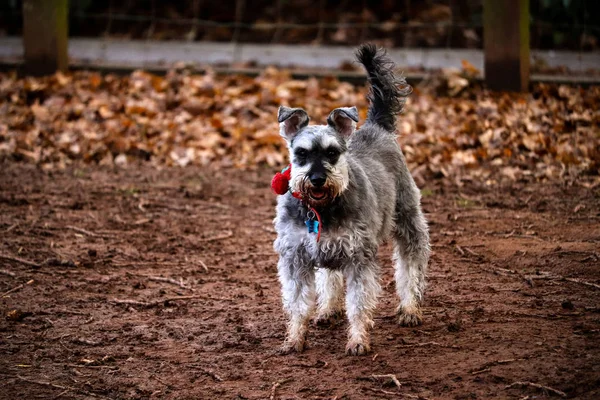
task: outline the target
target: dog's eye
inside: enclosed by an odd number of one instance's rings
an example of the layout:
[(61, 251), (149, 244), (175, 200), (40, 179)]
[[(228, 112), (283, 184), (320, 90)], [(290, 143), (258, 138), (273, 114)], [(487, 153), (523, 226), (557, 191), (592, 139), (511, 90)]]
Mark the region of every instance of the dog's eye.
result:
[(327, 156), (331, 158), (335, 158), (336, 157), (340, 154), (338, 150), (333, 149), (329, 149), (327, 152)]
[(296, 158), (297, 157), (303, 158), (306, 157), (308, 155), (308, 151), (305, 149), (300, 148), (295, 151)]

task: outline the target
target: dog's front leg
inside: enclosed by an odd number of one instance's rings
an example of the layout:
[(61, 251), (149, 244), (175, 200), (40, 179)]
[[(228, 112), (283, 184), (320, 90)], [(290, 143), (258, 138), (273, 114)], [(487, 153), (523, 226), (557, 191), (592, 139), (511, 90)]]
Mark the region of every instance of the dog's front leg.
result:
[(346, 311), (349, 322), (348, 342), (346, 348), (346, 353), (350, 355), (364, 355), (370, 351), (370, 339), (369, 330), (374, 326), (373, 317), (373, 313), (376, 307), (378, 295), (381, 289), (379, 281), (379, 268), (375, 261), (364, 261), (358, 264), (350, 265), (345, 268), (344, 273), (347, 282), (346, 301)]
[(316, 301), (314, 269), (310, 263), (306, 262), (306, 258), (302, 256), (302, 251), (294, 254), (281, 255), (278, 265), (278, 273), (282, 289), (283, 307), (289, 317), (286, 339), (281, 349), (282, 354), (286, 354), (293, 351), (302, 352), (305, 347), (306, 337), (310, 318), (314, 310)]
[(317, 315), (315, 319), (316, 324), (322, 326), (331, 326), (335, 324), (344, 311), (344, 282), (342, 272), (320, 268), (316, 272), (316, 286), (318, 301)]

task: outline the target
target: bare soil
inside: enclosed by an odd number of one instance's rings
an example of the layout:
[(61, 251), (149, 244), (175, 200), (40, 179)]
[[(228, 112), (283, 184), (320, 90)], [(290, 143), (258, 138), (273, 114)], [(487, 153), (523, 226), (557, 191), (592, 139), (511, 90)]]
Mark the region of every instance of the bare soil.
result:
[[(428, 181), (423, 190), (423, 205), (430, 222), (433, 247), (423, 325), (414, 329), (397, 326), (393, 312), (396, 304), (389, 245), (382, 246), (380, 254), (385, 289), (376, 317), (372, 353), (364, 357), (344, 356), (345, 322), (331, 328), (312, 328), (309, 335), (310, 348), (305, 353), (280, 356), (276, 352), (284, 337), (285, 319), (281, 308), (271, 225), (275, 200), (268, 186), (273, 171), (214, 170), (195, 168), (158, 170), (143, 166), (118, 169), (81, 167), (62, 172), (44, 171), (28, 165), (5, 163), (0, 165), (0, 399), (81, 399), (85, 398), (144, 399), (395, 398), (541, 398), (565, 396), (582, 399), (600, 398), (600, 188), (581, 184), (547, 184), (519, 182), (493, 187), (474, 181), (457, 186), (446, 181)], [(395, 384), (386, 374), (394, 374), (401, 386)]]

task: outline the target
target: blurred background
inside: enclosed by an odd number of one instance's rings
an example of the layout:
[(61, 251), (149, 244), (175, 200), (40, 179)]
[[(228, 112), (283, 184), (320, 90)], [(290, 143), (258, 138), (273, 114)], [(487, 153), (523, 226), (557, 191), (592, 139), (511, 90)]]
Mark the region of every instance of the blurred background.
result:
[[(267, 1), (225, 0), (221, 1), (189, 0), (162, 1), (158, 0), (128, 0), (118, 1), (70, 0), (69, 33), (72, 37), (167, 40), (286, 44), (343, 45), (353, 46), (366, 41), (373, 41), (387, 47), (430, 48), (482, 48), (483, 23), (482, 18), (482, 0), (386, 0), (377, 2), (332, 0), (281, 0)], [(530, 0), (530, 16), (531, 48), (536, 49), (591, 51), (598, 50), (600, 35), (600, 3), (593, 0)], [(0, 6), (0, 36), (22, 35), (22, 0), (4, 0)]]
[[(98, 65), (161, 68), (178, 61), (241, 67), (280, 65), (291, 67), (349, 69), (349, 51), (338, 47), (352, 47), (367, 41), (404, 52), (393, 54), (396, 62), (407, 71), (431, 70), (446, 67), (460, 67), (462, 59), (483, 70), (484, 26), (483, 0), (413, 0), (369, 2), (365, 1), (299, 0), (254, 1), (240, 0), (209, 1), (203, 0), (127, 0), (119, 1), (69, 0), (68, 5), (68, 34), (71, 41), (69, 51), (72, 65)], [(529, 46), (532, 50), (531, 72), (594, 75), (599, 64), (600, 3), (594, 0), (528, 0)], [(5, 62), (17, 60), (22, 53), (19, 38), (23, 32), (23, 0), (7, 0), (0, 3), (0, 56)], [(518, 8), (521, 1), (506, 1), (497, 3), (504, 8)], [(304, 45), (310, 48), (277, 48), (274, 53), (267, 50), (277, 45)]]

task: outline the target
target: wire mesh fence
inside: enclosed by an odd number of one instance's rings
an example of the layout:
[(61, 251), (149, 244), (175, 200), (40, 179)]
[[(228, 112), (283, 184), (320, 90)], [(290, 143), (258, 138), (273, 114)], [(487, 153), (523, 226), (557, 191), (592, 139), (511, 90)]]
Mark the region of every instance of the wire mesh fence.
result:
[[(483, 44), (482, 0), (436, 0), (426, 1), (410, 0), (398, 1), (386, 0), (378, 2), (339, 0), (280, 0), (274, 1), (224, 0), (218, 1), (196, 0), (112, 0), (106, 1), (70, 0), (69, 28), (71, 37), (96, 37), (153, 40), (183, 40), (193, 42), (265, 43), (278, 44), (355, 45), (369, 40), (390, 48), (481, 48)], [(593, 0), (530, 0), (530, 20), (531, 48), (538, 49), (597, 51), (600, 47), (600, 2)], [(9, 0), (0, 5), (0, 35), (20, 35), (22, 28), (22, 0)]]

